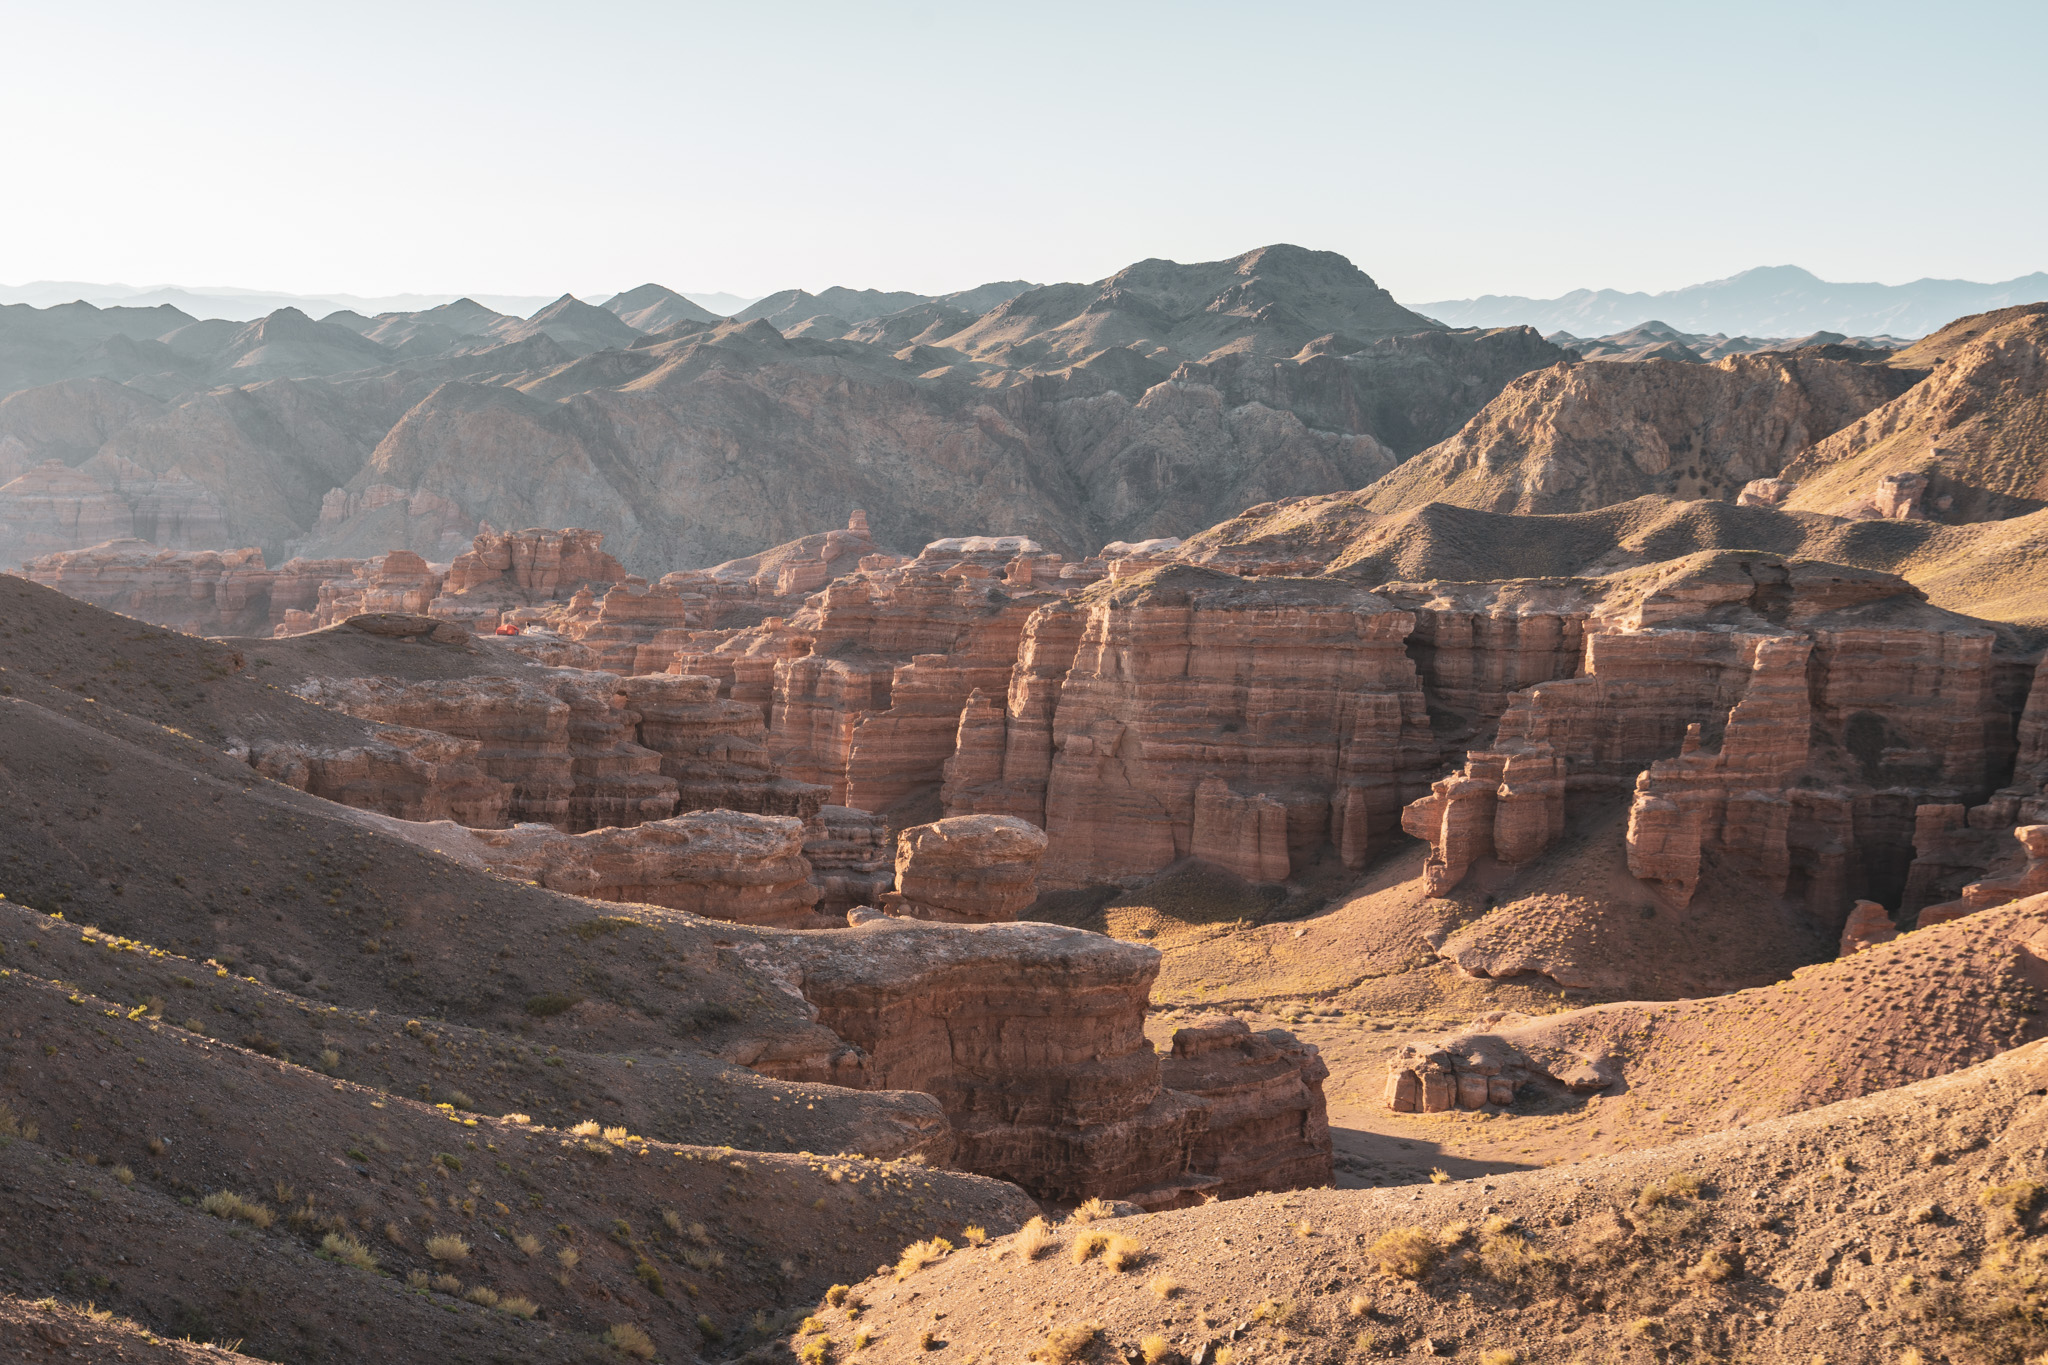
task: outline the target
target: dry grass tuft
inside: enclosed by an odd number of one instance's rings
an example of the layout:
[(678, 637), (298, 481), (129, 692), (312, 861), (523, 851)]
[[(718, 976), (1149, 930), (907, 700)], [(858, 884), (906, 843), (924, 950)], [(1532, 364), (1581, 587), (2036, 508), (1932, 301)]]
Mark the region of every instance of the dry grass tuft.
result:
[(1026, 1261), (1036, 1260), (1057, 1240), (1043, 1216), (1033, 1216), (1015, 1236), (1015, 1245), (1021, 1257)]
[(1744, 1271), (1743, 1259), (1739, 1247), (1730, 1243), (1709, 1248), (1687, 1272), (1689, 1277), (1712, 1283), (1721, 1283), (1741, 1277)]
[(476, 1285), (464, 1296), (469, 1302), (485, 1307), (496, 1307), (499, 1303), (499, 1297), (495, 1291), (484, 1285)]
[(1268, 1299), (1256, 1306), (1252, 1314), (1252, 1319), (1281, 1329), (1297, 1321), (1299, 1311), (1293, 1301)]
[(1479, 1357), (1479, 1365), (1521, 1365), (1522, 1359), (1520, 1352), (1512, 1348), (1494, 1348), (1482, 1352)]
[(1361, 1295), (1354, 1295), (1349, 1300), (1346, 1307), (1347, 1315), (1354, 1318), (1363, 1316), (1370, 1312), (1372, 1307), (1372, 1301)]
[(247, 1199), (228, 1191), (218, 1191), (206, 1196), (200, 1203), (201, 1210), (216, 1217), (247, 1222), (258, 1228), (267, 1229), (273, 1224), (275, 1216), (272, 1210), (259, 1202)]
[(32, 1122), (23, 1122), (6, 1104), (0, 1104), (0, 1138), (20, 1138), (27, 1141), (35, 1141), (39, 1135), (38, 1126)]
[(1426, 1276), (1434, 1266), (1439, 1252), (1438, 1242), (1420, 1227), (1405, 1227), (1391, 1230), (1381, 1236), (1368, 1251), (1368, 1259), (1384, 1272), (1409, 1280), (1419, 1280)]
[(539, 1310), (539, 1305), (534, 1301), (523, 1296), (510, 1296), (501, 1299), (496, 1306), (499, 1310), (516, 1317), (529, 1320), (535, 1317)]
[(362, 1270), (372, 1272), (379, 1268), (378, 1260), (363, 1243), (351, 1237), (335, 1233), (327, 1233), (321, 1242), (321, 1250), (336, 1260)]
[(1087, 1229), (1078, 1233), (1071, 1244), (1070, 1253), (1071, 1258), (1076, 1265), (1083, 1264), (1097, 1254), (1109, 1246), (1111, 1239), (1107, 1233), (1091, 1229)]
[(1171, 1275), (1161, 1274), (1153, 1278), (1148, 1284), (1148, 1289), (1155, 1298), (1163, 1302), (1171, 1299), (1179, 1292), (1181, 1285)]
[(557, 1251), (556, 1259), (560, 1267), (565, 1271), (573, 1269), (581, 1258), (574, 1247), (564, 1247)]
[(428, 1238), (425, 1244), (426, 1253), (436, 1261), (459, 1262), (467, 1259), (471, 1251), (470, 1245), (460, 1237), (452, 1234), (443, 1234)]
[(900, 1280), (941, 1259), (954, 1249), (952, 1243), (941, 1237), (910, 1244), (901, 1254), (895, 1268), (896, 1279)]
[(1147, 1250), (1144, 1244), (1131, 1237), (1118, 1235), (1111, 1237), (1103, 1255), (1104, 1262), (1112, 1271), (1121, 1272), (1138, 1264), (1144, 1259)]
[(1432, 1183), (1437, 1184), (1448, 1183), (1453, 1179), (1445, 1169), (1438, 1167), (1432, 1169), (1429, 1177)]
[(1171, 1342), (1163, 1335), (1155, 1333), (1142, 1336), (1139, 1345), (1139, 1350), (1146, 1365), (1157, 1365), (1173, 1353)]
[(963, 1228), (961, 1235), (965, 1243), (969, 1246), (978, 1248), (986, 1244), (989, 1239), (986, 1229), (977, 1225), (970, 1225)]
[(1115, 1217), (1111, 1204), (1099, 1197), (1092, 1197), (1076, 1208), (1070, 1216), (1069, 1222), (1084, 1224), (1094, 1221)]
[(1048, 1332), (1045, 1342), (1030, 1352), (1027, 1358), (1045, 1365), (1073, 1365), (1101, 1332), (1101, 1324), (1093, 1322), (1083, 1322), (1054, 1328)]
[(839, 1307), (845, 1304), (851, 1292), (850, 1286), (843, 1284), (835, 1284), (826, 1291), (824, 1298), (827, 1304), (834, 1307)]
[(532, 1233), (520, 1233), (513, 1238), (514, 1246), (525, 1256), (530, 1258), (539, 1254), (542, 1245), (540, 1239)]
[(643, 1360), (651, 1359), (655, 1352), (654, 1343), (645, 1331), (633, 1324), (623, 1323), (610, 1326), (601, 1339), (603, 1344), (624, 1355)]

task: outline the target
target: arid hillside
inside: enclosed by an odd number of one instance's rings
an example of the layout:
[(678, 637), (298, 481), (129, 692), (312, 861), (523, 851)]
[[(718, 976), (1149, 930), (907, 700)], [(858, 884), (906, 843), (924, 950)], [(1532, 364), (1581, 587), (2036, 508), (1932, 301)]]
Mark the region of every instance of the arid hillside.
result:
[(847, 290), (775, 295), (724, 321), (651, 284), (597, 308), (566, 296), (523, 320), (464, 301), (416, 313), (314, 320), (290, 309), (246, 325), (195, 321), (171, 310), (8, 307), (0, 323), (0, 564), (132, 535), (167, 549), (260, 549), (269, 562), (410, 550), (443, 562), (490, 526), (580, 526), (600, 531), (631, 570), (649, 577), (753, 554), (867, 507), (883, 543), (912, 548), (947, 535), (1022, 534), (1074, 556), (1111, 542), (1188, 534), (1252, 502), (1362, 486), (1456, 429), (1509, 380), (1564, 355), (1526, 329), (1451, 332), (1403, 308), (1342, 256), (1275, 245), (1220, 263), (1146, 261), (1092, 285), (992, 285), (941, 298)]

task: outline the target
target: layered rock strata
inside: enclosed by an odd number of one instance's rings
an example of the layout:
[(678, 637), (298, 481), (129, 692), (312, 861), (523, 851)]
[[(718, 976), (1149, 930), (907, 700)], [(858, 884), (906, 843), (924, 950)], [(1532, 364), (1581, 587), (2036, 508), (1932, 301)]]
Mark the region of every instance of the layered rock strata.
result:
[(1212, 1015), (1175, 1030), (1171, 1050), (1161, 1063), (1161, 1080), (1168, 1089), (1203, 1101), (1204, 1121), (1189, 1158), (1192, 1171), (1214, 1174), (1217, 1183), (1204, 1193), (1224, 1199), (1261, 1192), (1323, 1185), (1331, 1182), (1333, 1151), (1322, 1084), (1329, 1072), (1315, 1048), (1278, 1029), (1254, 1032), (1244, 1021)]
[(789, 927), (812, 925), (819, 893), (802, 850), (805, 833), (801, 820), (712, 809), (620, 828), (603, 828), (571, 835), (546, 826), (519, 825), (507, 830), (476, 831), (476, 835), (491, 851), (493, 869), (557, 890), (594, 899), (652, 904), (746, 924)]
[[(936, 925), (880, 916), (842, 934), (794, 936), (777, 947), (798, 966), (801, 993), (818, 1009), (818, 1022), (858, 1048), (860, 1083), (870, 1088), (920, 1090), (938, 1097), (955, 1129), (955, 1165), (1014, 1181), (1043, 1200), (1074, 1201), (1101, 1194), (1159, 1208), (1194, 1202), (1205, 1192), (1270, 1178), (1315, 1185), (1331, 1180), (1317, 1057), (1276, 1040), (1226, 1040), (1224, 1049), (1191, 1045), (1183, 1074), (1202, 1089), (1186, 1094), (1163, 1085), (1161, 1061), (1142, 1032), (1146, 1002), (1160, 959), (1154, 949), (1044, 924)], [(1200, 1147), (1213, 1117), (1220, 1136), (1212, 1148)], [(1214, 1168), (1194, 1165), (1199, 1150)]]
[(1468, 752), (1463, 770), (1439, 781), (1403, 815), (1405, 828), (1433, 844), (1425, 878), (1435, 895), (1455, 886), (1478, 859), (1525, 863), (1559, 835), (1567, 795), (1633, 791), (1626, 839), (1629, 870), (1676, 906), (1688, 904), (1710, 865), (1767, 896), (1797, 895), (1820, 921), (1839, 928), (1858, 897), (1898, 903), (1909, 881), (1907, 845), (1919, 823), (1923, 883), (1940, 882), (1924, 807), (1963, 809), (1990, 796), (2012, 754), (2011, 717), (1993, 630), (1927, 606), (1917, 592), (1891, 575), (1718, 551), (1602, 583), (1580, 580), (1584, 658), (1578, 675), (1540, 683), (1509, 696), (1490, 748)]
[[(1049, 886), (1070, 886), (1159, 870), (1183, 857), (1208, 860), (1262, 880), (1280, 880), (1329, 843), (1349, 866), (1362, 867), (1370, 839), (1392, 831), (1404, 802), (1423, 789), (1435, 757), (1422, 690), (1404, 646), (1414, 618), (1371, 593), (1334, 581), (1243, 578), (1178, 564), (1094, 590), (1085, 598), (1079, 640), (1056, 701), (1050, 733), (1031, 723), (1026, 691), (1018, 746), (1045, 738), (1052, 753), (1018, 755), (1018, 770), (1046, 766), (1045, 825), (1051, 843), (1040, 878)], [(1008, 784), (1013, 748), (1005, 733), (1004, 783)], [(955, 800), (973, 806), (976, 794), (960, 789)]]
[(242, 755), (257, 771), (275, 781), (340, 804), (417, 822), (449, 820), (471, 827), (495, 827), (505, 824), (512, 798), (512, 786), (487, 774), (481, 759), (482, 744), (424, 730), (382, 725), (371, 740), (347, 746), (320, 746), (272, 741), (254, 746)]
[(169, 550), (140, 539), (126, 538), (30, 559), (23, 567), (26, 577), (67, 595), (129, 616), (196, 635), (267, 634), (277, 573), (267, 568), (260, 550)]
[(894, 868), (896, 889), (883, 895), (882, 906), (889, 913), (917, 919), (954, 923), (1011, 922), (1036, 899), (1036, 872), (1048, 844), (1046, 833), (1016, 817), (981, 815), (949, 818), (904, 830), (898, 837)]
[(1916, 922), (1921, 926), (1936, 924), (2048, 891), (2048, 825), (2036, 824), (2017, 827), (2010, 832), (2024, 855), (2024, 865), (2008, 874), (1986, 878), (1965, 885), (1958, 900), (1927, 906), (1919, 911)]

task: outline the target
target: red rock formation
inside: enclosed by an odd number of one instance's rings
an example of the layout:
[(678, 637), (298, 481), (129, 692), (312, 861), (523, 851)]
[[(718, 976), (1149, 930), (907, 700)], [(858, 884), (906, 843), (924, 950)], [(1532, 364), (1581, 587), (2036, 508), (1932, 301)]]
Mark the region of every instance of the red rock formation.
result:
[(454, 680), (405, 683), (390, 678), (312, 679), (295, 690), (306, 699), (379, 723), (433, 731), (479, 742), (478, 760), (490, 775), (512, 786), (509, 816), (515, 821), (566, 824), (575, 790), (569, 748), (570, 707), (534, 682), (499, 676), (480, 676)]
[[(1512, 1105), (1521, 1084), (1530, 1077), (1526, 1061), (1516, 1049), (1488, 1033), (1455, 1037), (1436, 1044), (1407, 1044), (1390, 1063), (1382, 1101), (1393, 1112), (1446, 1112), (1454, 1109), (1473, 1110)], [(1571, 1087), (1586, 1090), (1603, 1088), (1611, 1078), (1600, 1076), (1597, 1083)]]
[(812, 925), (820, 890), (810, 882), (811, 866), (801, 853), (805, 826), (796, 818), (711, 810), (641, 823), (628, 828), (602, 828), (577, 835), (525, 824), (506, 831), (479, 831), (497, 870), (558, 890), (595, 899), (653, 904), (747, 924), (791, 927)]
[(1925, 907), (1919, 913), (1917, 922), (1920, 927), (1943, 922), (2048, 891), (2048, 825), (2035, 824), (2017, 827), (2010, 832), (2024, 850), (2025, 866), (2007, 875), (1987, 878), (1966, 885), (1959, 900)]
[(566, 600), (582, 587), (617, 583), (628, 576), (618, 561), (602, 551), (603, 533), (578, 529), (554, 530), (535, 528), (501, 534), (487, 528), (474, 539), (471, 549), (455, 558), (429, 611), (441, 618), (494, 628), (503, 612), (537, 603)]
[[(2009, 752), (2009, 703), (2002, 700), (1992, 631), (1927, 606), (1909, 586), (1888, 575), (1718, 551), (1601, 583), (1581, 583), (1584, 662), (1579, 675), (1541, 683), (1509, 696), (1490, 749), (1470, 751), (1463, 770), (1439, 782), (1403, 816), (1406, 829), (1433, 844), (1425, 877), (1432, 892), (1448, 890), (1482, 856), (1526, 862), (1560, 832), (1563, 794), (1634, 789), (1627, 841), (1630, 870), (1681, 906), (1692, 899), (1707, 859), (1761, 894), (1799, 893), (1816, 917), (1839, 926), (1856, 897), (1895, 900), (1909, 876), (1903, 851), (1917, 806), (1988, 796)], [(1919, 879), (1930, 887), (1944, 876), (1928, 846)], [(1987, 825), (2020, 803), (2016, 793), (1987, 809)], [(1486, 707), (1461, 698), (1452, 715), (1483, 717)]]
[(1430, 895), (1439, 895), (1458, 884), (1475, 861), (1490, 855), (1511, 866), (1532, 861), (1564, 830), (1565, 765), (1546, 744), (1510, 741), (1497, 751), (1471, 751), (1461, 772), (1433, 783), (1429, 795), (1407, 805), (1401, 819), (1405, 831), (1432, 844), (1423, 879)]
[(848, 807), (828, 804), (821, 807), (808, 825), (804, 851), (813, 868), (813, 879), (823, 893), (817, 910), (822, 914), (841, 915), (855, 906), (876, 906), (895, 880), (889, 827), (883, 817)]
[(276, 570), (271, 589), (269, 627), (278, 636), (301, 634), (319, 628), (320, 591), (329, 581), (352, 582), (363, 561), (354, 559), (311, 559), (295, 557), (288, 560)]
[(896, 890), (882, 897), (885, 911), (910, 918), (953, 923), (1011, 922), (1036, 899), (1036, 871), (1047, 845), (1047, 837), (1040, 829), (1014, 817), (983, 815), (954, 817), (904, 830), (898, 837), (895, 871)]
[[(1209, 858), (1269, 875), (1282, 873), (1262, 797), (1284, 808), (1288, 870), (1344, 829), (1389, 832), (1435, 759), (1420, 687), (1403, 645), (1414, 619), (1369, 593), (1336, 581), (1244, 579), (1190, 566), (1172, 566), (1090, 596), (1080, 642), (1058, 697), (1045, 808), (1051, 843), (1041, 878), (1049, 886), (1070, 886), (1156, 871), (1182, 857)], [(1346, 856), (1362, 860), (1364, 840), (1353, 835)]]
[(259, 634), (267, 631), (275, 573), (266, 568), (261, 550), (173, 551), (137, 539), (119, 539), (78, 550), (38, 557), (24, 565), (26, 577), (78, 599), (140, 619), (197, 635)]
[(1841, 936), (1839, 956), (1846, 957), (1880, 943), (1888, 942), (1897, 937), (1898, 931), (1884, 907), (1878, 903), (1866, 900), (1858, 900), (1851, 911)]
[(1046, 823), (1045, 799), (1054, 757), (1054, 720), (1061, 691), (1088, 619), (1087, 611), (1074, 601), (1058, 601), (1038, 607), (1027, 620), (1007, 689), (1006, 704), (1000, 705), (985, 691), (979, 704), (971, 698), (962, 710), (954, 757), (945, 766), (942, 799), (946, 814), (1009, 814), (1042, 826)]
[(480, 761), (481, 744), (423, 730), (384, 726), (372, 741), (337, 748), (275, 742), (257, 745), (246, 758), (264, 776), (337, 803), (417, 822), (450, 820), (475, 829), (505, 825), (512, 794), (510, 786), (487, 775)]
[(665, 817), (677, 811), (678, 782), (662, 773), (663, 755), (636, 742), (641, 714), (626, 707), (616, 674), (576, 669), (556, 669), (548, 676), (545, 686), (569, 708), (566, 724), (572, 791), (563, 827), (577, 831), (636, 824)]
[(763, 743), (765, 728), (757, 707), (719, 698), (717, 678), (665, 673), (622, 678), (617, 687), (626, 707), (638, 715), (637, 742), (660, 755), (659, 771), (678, 786), (678, 811), (718, 808), (757, 813), (794, 815), (809, 821), (824, 802), (825, 789), (780, 778)]
[(315, 627), (325, 627), (365, 613), (399, 613), (424, 616), (441, 589), (443, 577), (418, 555), (406, 550), (395, 550), (383, 555), (354, 563), (348, 577), (329, 577), (319, 583), (313, 615)]
[(1575, 676), (1581, 668), (1587, 624), (1595, 606), (1586, 583), (1568, 579), (1530, 579), (1493, 583), (1394, 583), (1376, 589), (1384, 598), (1416, 616), (1407, 649), (1417, 665), (1439, 741), (1448, 747), (1489, 738), (1513, 695), (1528, 687)]
[[(1175, 1073), (1199, 1089), (1185, 1094), (1162, 1085), (1163, 1065), (1142, 1033), (1146, 1000), (1160, 960), (1154, 949), (1044, 924), (937, 925), (881, 916), (839, 935), (795, 935), (776, 947), (799, 967), (801, 992), (818, 1010), (818, 1022), (860, 1048), (859, 1083), (867, 1088), (920, 1090), (938, 1097), (955, 1129), (957, 1166), (1014, 1181), (1043, 1200), (1074, 1201), (1097, 1195), (1129, 1199), (1151, 1209), (1191, 1203), (1210, 1190), (1328, 1183), (1331, 1177), (1319, 1058), (1276, 1036), (1193, 1038)], [(1220, 1136), (1204, 1148), (1203, 1132), (1213, 1121)], [(753, 1065), (775, 1075), (772, 1060)]]
[(1300, 1043), (1283, 1029), (1254, 1033), (1242, 1020), (1211, 1015), (1174, 1031), (1171, 1053), (1161, 1062), (1161, 1081), (1170, 1090), (1204, 1102), (1204, 1120), (1190, 1156), (1190, 1169), (1217, 1180), (1203, 1193), (1220, 1198), (1332, 1183), (1333, 1151), (1322, 1084), (1329, 1072), (1314, 1046)]
[(0, 566), (12, 566), (36, 557), (75, 550), (133, 536), (133, 514), (127, 501), (106, 481), (56, 460), (47, 460), (0, 486)]

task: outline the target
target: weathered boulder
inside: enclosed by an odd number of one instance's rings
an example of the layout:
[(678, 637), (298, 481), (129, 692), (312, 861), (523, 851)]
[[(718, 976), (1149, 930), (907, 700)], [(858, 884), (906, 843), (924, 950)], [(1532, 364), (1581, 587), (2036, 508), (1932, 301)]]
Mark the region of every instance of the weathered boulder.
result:
[(1334, 1178), (1333, 1151), (1322, 1084), (1329, 1072), (1314, 1046), (1301, 1043), (1285, 1030), (1252, 1031), (1244, 1021), (1211, 1015), (1174, 1031), (1171, 1052), (1161, 1062), (1161, 1081), (1172, 1091), (1200, 1099), (1205, 1105), (1204, 1122), (1189, 1159), (1191, 1170), (1217, 1180), (1205, 1193), (1224, 1199), (1258, 1192), (1332, 1184)]
[(1889, 914), (1881, 904), (1866, 900), (1858, 900), (1851, 911), (1841, 936), (1839, 955), (1845, 957), (1880, 943), (1888, 942), (1897, 937), (1898, 931)]
[(561, 891), (594, 899), (653, 904), (746, 924), (807, 927), (819, 895), (802, 850), (804, 827), (796, 818), (714, 810), (569, 835), (547, 826), (521, 825), (502, 831), (477, 831), (477, 835), (492, 851), (494, 869)]
[(1036, 872), (1048, 844), (1046, 833), (1022, 820), (1006, 816), (978, 815), (953, 817), (904, 830), (898, 837), (895, 865), (896, 890), (885, 893), (881, 904), (890, 913), (918, 919), (955, 923), (1012, 922), (1036, 897)]

